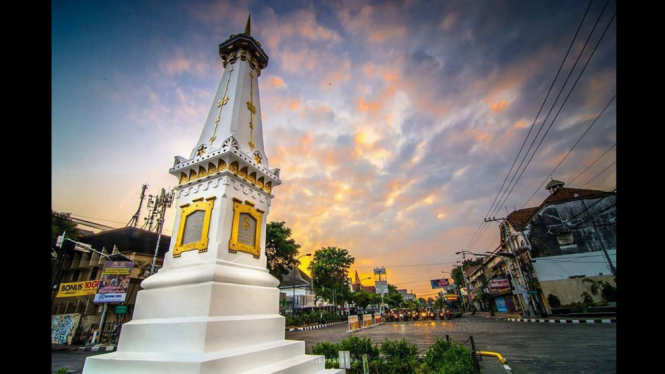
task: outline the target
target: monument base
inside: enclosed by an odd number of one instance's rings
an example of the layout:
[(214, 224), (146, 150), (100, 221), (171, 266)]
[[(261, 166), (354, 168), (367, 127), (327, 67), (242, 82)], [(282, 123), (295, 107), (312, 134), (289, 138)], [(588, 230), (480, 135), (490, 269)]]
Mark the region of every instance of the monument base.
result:
[(132, 321), (124, 323), (115, 352), (87, 357), (82, 374), (268, 374), (272, 373), (293, 374), (344, 374), (344, 369), (325, 369), (325, 355), (305, 355), (305, 341), (285, 340), (285, 318), (278, 314), (280, 290), (275, 287), (277, 280), (265, 270), (221, 262), (177, 269), (164, 269), (143, 282), (147, 288), (139, 291)]
[(250, 374), (269, 374), (273, 373), (290, 374), (342, 374), (346, 371), (342, 369), (325, 369), (325, 357), (317, 355), (307, 355), (302, 353), (305, 349), (305, 341), (285, 341), (269, 343), (218, 352), (204, 353), (146, 353), (116, 352), (87, 357), (85, 364), (84, 373), (151, 374), (233, 374), (237, 373)]

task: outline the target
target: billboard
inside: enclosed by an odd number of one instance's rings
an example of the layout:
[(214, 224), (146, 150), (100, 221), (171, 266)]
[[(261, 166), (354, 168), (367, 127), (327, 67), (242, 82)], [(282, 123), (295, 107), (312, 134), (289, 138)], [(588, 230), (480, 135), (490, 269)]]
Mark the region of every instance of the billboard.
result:
[(433, 289), (437, 288), (441, 288), (446, 287), (450, 285), (450, 283), (448, 279), (433, 279), (435, 280), (431, 280), (431, 286)]
[(97, 293), (95, 295), (94, 302), (99, 303), (110, 303), (112, 302), (121, 303), (125, 301), (126, 293), (129, 285), (131, 272), (133, 265), (133, 261), (105, 261), (102, 271), (102, 275), (98, 285)]
[(90, 281), (72, 282), (60, 284), (56, 298), (65, 297), (85, 296), (90, 295), (95, 295), (97, 291), (99, 282), (96, 280), (92, 280)]
[(502, 288), (509, 288), (510, 286), (509, 280), (507, 279), (492, 279), (490, 282), (490, 288), (495, 288), (493, 289)]
[(386, 273), (386, 269), (384, 268), (375, 268), (374, 271), (374, 275), (385, 275)]
[(377, 281), (375, 282), (376, 294), (389, 294), (387, 281)]

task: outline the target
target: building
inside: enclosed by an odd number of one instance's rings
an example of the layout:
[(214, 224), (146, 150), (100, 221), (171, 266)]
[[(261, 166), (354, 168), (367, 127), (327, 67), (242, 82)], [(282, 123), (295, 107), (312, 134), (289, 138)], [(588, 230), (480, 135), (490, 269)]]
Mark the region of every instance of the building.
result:
[(312, 280), (310, 276), (300, 269), (296, 267), (295, 269), (290, 269), (289, 273), (284, 275), (278, 287), (281, 293), (280, 314), (297, 314), (302, 312), (306, 309), (310, 309), (315, 306), (315, 296), (313, 292)]
[[(480, 268), (468, 275), (471, 287), (489, 294), (492, 304), (500, 310), (522, 311), (526, 314), (551, 314), (552, 310), (547, 298), (555, 297), (564, 305), (582, 301), (584, 292), (590, 293), (590, 285), (585, 279), (595, 282), (605, 282), (615, 287), (616, 261), (616, 192), (582, 189), (566, 188), (563, 182), (552, 179), (546, 187), (551, 193), (539, 206), (512, 211), (507, 217), (495, 220), (500, 221), (501, 243), (492, 254), (485, 258)], [(594, 301), (601, 301), (601, 296), (592, 294)]]
[[(70, 343), (83, 344), (90, 340), (91, 332), (97, 330), (104, 316), (104, 323), (99, 341), (114, 343), (121, 329), (121, 325), (131, 319), (137, 292), (141, 289), (140, 282), (151, 274), (152, 263), (156, 253), (155, 268), (159, 268), (168, 249), (171, 237), (133, 227), (125, 227), (96, 233), (87, 232), (77, 241), (86, 244), (107, 257), (95, 252), (86, 253), (76, 250), (76, 244), (70, 241), (64, 241), (59, 251), (54, 253), (53, 274), (52, 307), (51, 312), (52, 316), (76, 315), (77, 324)], [(56, 297), (61, 284), (100, 280), (102, 267), (109, 259), (118, 261), (129, 260), (134, 262), (125, 302), (108, 304), (106, 315), (103, 316), (103, 304), (94, 302), (94, 294), (81, 296)]]

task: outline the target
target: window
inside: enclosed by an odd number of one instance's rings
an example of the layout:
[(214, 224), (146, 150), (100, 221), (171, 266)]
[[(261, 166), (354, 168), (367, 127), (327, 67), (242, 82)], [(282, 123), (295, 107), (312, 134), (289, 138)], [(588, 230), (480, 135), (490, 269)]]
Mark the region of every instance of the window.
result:
[(90, 280), (96, 280), (98, 272), (99, 267), (94, 267), (91, 269), (91, 273), (89, 279)]
[(560, 246), (572, 245), (573, 244), (573, 238), (572, 233), (564, 233), (562, 234), (558, 234), (557, 236), (557, 240)]

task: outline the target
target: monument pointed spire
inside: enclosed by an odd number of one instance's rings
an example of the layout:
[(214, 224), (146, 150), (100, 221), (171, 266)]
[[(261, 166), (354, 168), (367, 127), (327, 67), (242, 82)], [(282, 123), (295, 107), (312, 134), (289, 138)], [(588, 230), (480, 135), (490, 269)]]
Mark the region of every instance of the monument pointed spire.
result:
[(279, 280), (267, 270), (266, 242), (267, 220), (273, 197), (272, 188), (281, 184), (278, 168), (270, 169), (264, 145), (258, 79), (269, 58), (257, 40), (250, 36), (250, 17), (244, 33), (234, 34), (218, 46), (224, 69), (200, 136), (189, 157), (177, 156), (169, 173), (178, 178), (178, 184), (174, 189), (176, 212), (170, 245), (159, 271), (144, 279), (136, 299), (132, 320), (123, 325), (116, 352), (86, 358), (83, 374), (108, 374), (117, 373), (148, 374), (171, 372), (194, 374), (221, 373), (264, 373), (343, 374), (345, 369), (325, 369), (325, 356), (306, 354), (305, 342), (285, 340), (285, 318), (277, 312), (280, 299)]
[(249, 14), (245, 29), (244, 34), (248, 36), (250, 36), (251, 18), (251, 14)]

